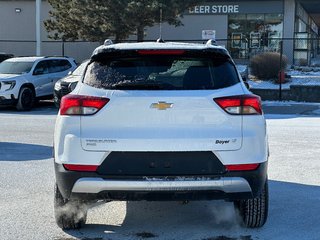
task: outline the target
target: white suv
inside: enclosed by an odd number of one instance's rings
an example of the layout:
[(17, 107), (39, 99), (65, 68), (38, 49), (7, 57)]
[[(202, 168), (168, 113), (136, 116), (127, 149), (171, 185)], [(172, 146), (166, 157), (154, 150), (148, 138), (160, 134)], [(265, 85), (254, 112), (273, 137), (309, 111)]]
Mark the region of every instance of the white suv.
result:
[(200, 200), (223, 199), (233, 202), (242, 219), (243, 224), (248, 227), (261, 227), (266, 222), (268, 210), (268, 192), (267, 169), (268, 149), (265, 120), (261, 109), (260, 98), (247, 90), (229, 54), (224, 48), (210, 44), (160, 43), (131, 43), (127, 44), (111, 44), (97, 48), (93, 54), (82, 79), (72, 93), (62, 98), (61, 106), (56, 123), (54, 142), (54, 156), (56, 179), (54, 203), (56, 222), (62, 228), (79, 228), (86, 220), (88, 205), (91, 201), (102, 200)]
[(76, 68), (75, 62), (72, 58), (60, 57), (18, 57), (6, 60), (0, 64), (0, 105), (15, 105), (18, 110), (30, 110), (33, 106), (36, 99), (41, 99), (53, 97), (53, 91), (55, 82), (68, 74), (68, 73)]

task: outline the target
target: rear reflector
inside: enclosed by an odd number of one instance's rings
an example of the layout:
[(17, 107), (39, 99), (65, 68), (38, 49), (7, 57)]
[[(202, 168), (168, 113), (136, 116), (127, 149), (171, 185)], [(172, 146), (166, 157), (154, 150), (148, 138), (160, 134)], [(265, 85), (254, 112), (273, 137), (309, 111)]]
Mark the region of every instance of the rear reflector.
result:
[(70, 94), (65, 96), (64, 96), (61, 101), (60, 111), (60, 115), (92, 115), (96, 113), (106, 105), (110, 100), (111, 99), (106, 98), (89, 96), (75, 95)]
[(262, 113), (261, 101), (259, 96), (253, 95), (240, 95), (238, 96), (234, 96), (218, 98), (214, 99), (215, 102), (224, 110), (228, 113), (234, 115), (261, 115)]
[(237, 165), (227, 165), (225, 166), (228, 171), (247, 171), (256, 170), (259, 166), (259, 164), (241, 164)]
[(138, 50), (138, 53), (141, 55), (181, 55), (185, 53), (185, 50)]
[(91, 172), (95, 172), (99, 166), (95, 165), (79, 165), (67, 164), (63, 164), (63, 165), (66, 170), (72, 171), (76, 171)]

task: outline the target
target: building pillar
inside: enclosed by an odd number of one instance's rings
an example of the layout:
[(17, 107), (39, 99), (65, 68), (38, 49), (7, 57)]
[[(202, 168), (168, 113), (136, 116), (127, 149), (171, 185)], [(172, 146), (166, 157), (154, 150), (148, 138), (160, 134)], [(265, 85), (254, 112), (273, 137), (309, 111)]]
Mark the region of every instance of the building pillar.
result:
[(293, 37), (294, 39), (295, 15), (295, 11), (296, 5), (295, 0), (283, 0), (284, 7), (283, 26), (283, 39), (284, 37), (283, 46), (283, 54), (287, 56), (289, 64), (293, 64), (294, 60), (294, 42)]
[(41, 55), (41, 0), (36, 0), (36, 55), (39, 56)]

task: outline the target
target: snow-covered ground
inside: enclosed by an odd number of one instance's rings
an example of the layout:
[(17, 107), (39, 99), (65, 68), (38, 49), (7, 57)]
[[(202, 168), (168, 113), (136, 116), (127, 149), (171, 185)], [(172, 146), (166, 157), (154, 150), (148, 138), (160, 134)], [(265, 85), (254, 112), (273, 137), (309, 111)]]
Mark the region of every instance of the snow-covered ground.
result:
[[(286, 73), (292, 77), (286, 81), (288, 82), (282, 84), (282, 89), (290, 89), (291, 84), (292, 85), (309, 85), (313, 86), (316, 85), (320, 86), (320, 71), (309, 71), (307, 72), (295, 70), (290, 70), (286, 72)], [(248, 82), (252, 90), (253, 89), (279, 89), (279, 84), (278, 84), (271, 80), (270, 81), (254, 80), (249, 80)]]
[[(320, 108), (320, 104), (307, 104), (303, 103), (267, 101), (262, 103), (265, 108), (270, 149), (269, 168), (269, 180), (270, 202), (269, 217), (265, 226), (260, 229), (250, 229), (242, 228), (236, 221), (237, 216), (231, 203), (220, 201), (206, 201), (192, 202), (186, 205), (176, 202), (112, 202), (90, 209), (86, 227), (80, 230), (63, 231), (56, 226), (53, 214), (53, 197), (54, 175), (51, 150), (56, 109), (43, 107), (24, 113), (16, 112), (14, 109), (0, 112), (0, 192), (0, 239), (10, 240), (25, 239), (41, 240), (45, 239), (62, 240), (140, 240), (146, 238), (157, 240), (312, 240), (320, 240), (320, 163), (319, 159), (320, 153), (320, 122), (319, 115), (313, 112)], [(304, 108), (313, 106), (312, 111), (308, 111), (309, 115), (297, 114), (301, 112), (305, 113)], [(292, 107), (294, 111), (284, 114), (283, 110)]]

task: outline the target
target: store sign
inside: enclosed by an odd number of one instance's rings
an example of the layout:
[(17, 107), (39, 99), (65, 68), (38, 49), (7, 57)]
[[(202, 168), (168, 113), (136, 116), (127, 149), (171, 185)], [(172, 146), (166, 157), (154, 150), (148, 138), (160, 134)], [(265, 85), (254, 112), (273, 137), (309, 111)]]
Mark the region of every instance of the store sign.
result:
[(226, 4), (226, 2), (222, 2), (206, 3), (194, 6), (187, 11), (184, 15), (212, 15), (231, 14), (254, 13), (283, 13), (283, 6), (282, 1), (256, 1), (236, 1)]
[(213, 6), (207, 5), (202, 5), (198, 6), (193, 7), (195, 8), (189, 9), (189, 13), (192, 14), (222, 14), (222, 13), (226, 14), (235, 13), (239, 13), (239, 5), (211, 5)]
[(204, 40), (208, 40), (212, 39), (214, 40), (216, 39), (215, 35), (216, 37), (216, 31), (214, 30), (202, 30), (202, 39)]

